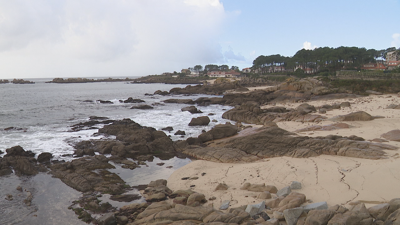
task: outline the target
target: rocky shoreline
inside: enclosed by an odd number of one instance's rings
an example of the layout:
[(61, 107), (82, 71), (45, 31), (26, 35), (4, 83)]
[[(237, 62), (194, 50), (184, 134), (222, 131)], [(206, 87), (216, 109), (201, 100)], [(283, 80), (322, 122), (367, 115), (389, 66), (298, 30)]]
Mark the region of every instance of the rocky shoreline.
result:
[[(169, 159), (174, 157), (191, 158), (221, 163), (248, 163), (270, 158), (287, 156), (295, 158), (307, 158), (322, 155), (344, 156), (354, 158), (380, 160), (388, 158), (388, 152), (398, 150), (397, 146), (376, 142), (367, 142), (364, 138), (353, 135), (349, 136), (331, 135), (316, 137), (301, 136), (278, 127), (277, 123), (284, 121), (295, 121), (301, 123), (317, 123), (327, 120), (326, 113), (331, 110), (349, 107), (349, 103), (343, 100), (342, 104), (317, 107), (305, 102), (316, 98), (327, 99), (356, 98), (360, 97), (350, 93), (338, 93), (337, 89), (329, 88), (317, 79), (309, 78), (296, 81), (291, 80), (269, 89), (251, 91), (238, 82), (204, 85), (188, 86), (184, 88), (174, 88), (167, 92), (158, 91), (154, 93), (163, 95), (178, 94), (202, 94), (225, 95), (221, 98), (200, 98), (195, 101), (180, 99), (179, 103), (196, 105), (222, 104), (236, 107), (224, 113), (223, 117), (236, 122), (236, 124), (220, 124), (198, 136), (174, 142), (163, 132), (150, 127), (144, 127), (129, 119), (112, 121), (107, 118), (94, 118), (87, 124), (78, 124), (70, 128), (75, 131), (98, 124), (104, 124), (103, 128), (98, 129), (98, 134), (116, 138), (78, 142), (75, 146), (74, 160), (67, 162), (52, 160), (52, 153), (43, 153), (36, 157), (33, 153), (18, 146), (7, 149), (7, 153), (0, 161), (0, 176), (6, 176), (14, 173), (19, 176), (34, 176), (40, 173), (49, 173), (70, 187), (83, 193), (82, 197), (74, 202), (70, 207), (83, 222), (98, 224), (272, 224), (396, 224), (395, 219), (400, 219), (400, 200), (396, 199), (367, 208), (362, 201), (348, 209), (341, 205), (328, 206), (327, 202), (311, 203), (304, 194), (291, 191), (298, 189), (301, 182), (294, 183), (279, 190), (273, 185), (244, 183), (243, 186), (234, 188), (258, 194), (253, 203), (238, 207), (229, 207), (230, 201), (223, 202), (217, 209), (213, 207), (214, 197), (206, 198), (204, 194), (194, 191), (196, 186), (183, 187), (179, 189), (171, 190), (166, 180), (157, 180), (141, 187), (131, 187), (116, 173), (110, 172), (117, 165), (124, 169), (131, 170), (145, 165), (155, 157), (162, 159)], [(379, 120), (381, 117), (361, 111), (337, 117), (335, 121), (364, 121)], [(110, 195), (112, 200), (126, 202), (126, 206), (116, 208), (109, 203), (98, 200), (104, 195)], [(207, 116), (193, 117), (191, 124), (195, 126), (206, 126), (210, 121)], [(141, 190), (146, 202), (128, 204), (141, 196), (127, 193), (134, 188)], [(222, 182), (214, 186), (216, 192), (228, 190), (228, 186)], [(304, 103), (294, 108), (281, 107), (277, 103)], [(184, 180), (196, 180), (209, 174), (200, 172), (199, 176), (180, 178)], [(195, 107), (182, 108), (194, 114), (200, 113)], [(32, 195), (24, 200), (26, 206), (36, 196)], [(177, 103), (177, 99), (169, 99), (164, 103), (171, 104)], [(13, 196), (9, 193), (5, 197), (7, 201), (13, 201)], [(339, 129), (335, 128), (321, 127), (318, 129)], [(254, 124), (252, 127), (244, 124)]]

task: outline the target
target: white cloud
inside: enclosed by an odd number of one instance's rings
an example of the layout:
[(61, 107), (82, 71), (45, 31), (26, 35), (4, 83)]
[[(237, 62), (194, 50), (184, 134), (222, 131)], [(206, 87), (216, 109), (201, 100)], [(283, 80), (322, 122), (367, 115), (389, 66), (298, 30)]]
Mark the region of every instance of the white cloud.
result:
[(314, 49), (318, 47), (314, 45), (313, 47), (312, 44), (309, 42), (305, 41), (303, 44), (303, 49), (309, 50), (313, 50)]
[(39, 76), (53, 77), (58, 76), (87, 76), (144, 75), (176, 70), (199, 64), (221, 61), (224, 57), (218, 42), (219, 33), (228, 16), (219, 0), (133, 0), (129, 1), (121, 0), (61, 0), (57, 1), (47, 0), (15, 0), (11, 1), (0, 1), (0, 66), (3, 72), (0, 78)]
[(399, 48), (400, 46), (400, 33), (396, 33), (392, 35), (393, 41), (392, 39), (391, 46), (394, 47)]

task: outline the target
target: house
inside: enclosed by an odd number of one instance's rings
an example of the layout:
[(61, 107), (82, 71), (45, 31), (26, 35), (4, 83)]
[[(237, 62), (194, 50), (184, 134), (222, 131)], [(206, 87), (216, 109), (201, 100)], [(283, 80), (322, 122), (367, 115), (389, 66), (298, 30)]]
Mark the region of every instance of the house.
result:
[(240, 77), (241, 73), (233, 70), (229, 70), (231, 71), (211, 71), (206, 74), (210, 77), (216, 78), (221, 77), (231, 78), (235, 78)]
[(388, 70), (392, 70), (400, 67), (400, 61), (387, 61), (387, 68)]
[(316, 73), (317, 71), (316, 69), (308, 67), (304, 67), (301, 65), (299, 65), (295, 67), (294, 70), (295, 72), (297, 69), (301, 69), (305, 72), (303, 73), (309, 74)]
[(360, 68), (363, 70), (386, 70), (386, 66), (385, 66), (381, 63), (367, 63), (369, 64), (365, 64)]
[(251, 68), (245, 68), (241, 70), (243, 71), (241, 72), (246, 73), (250, 73), (251, 72)]

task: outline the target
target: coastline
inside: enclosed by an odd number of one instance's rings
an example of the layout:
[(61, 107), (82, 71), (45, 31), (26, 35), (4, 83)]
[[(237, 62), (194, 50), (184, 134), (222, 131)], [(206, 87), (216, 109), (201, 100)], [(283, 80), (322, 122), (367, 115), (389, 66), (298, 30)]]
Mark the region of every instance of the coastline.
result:
[[(257, 184), (274, 185), (279, 189), (289, 185), (293, 181), (302, 182), (302, 189), (295, 191), (305, 194), (310, 202), (317, 202), (326, 201), (330, 207), (336, 204), (348, 207), (358, 202), (362, 202), (369, 206), (386, 202), (398, 196), (397, 188), (400, 184), (400, 174), (398, 170), (400, 163), (398, 150), (385, 150), (387, 158), (377, 160), (327, 155), (305, 158), (279, 157), (270, 158), (251, 163), (218, 163), (201, 160), (194, 161), (174, 172), (168, 179), (168, 185), (171, 189), (184, 188), (190, 188), (190, 185), (195, 185), (191, 190), (205, 194), (206, 198), (216, 197), (215, 201), (209, 201), (218, 209), (224, 200), (231, 200), (230, 207), (237, 207), (243, 205), (256, 203), (264, 200), (257, 198), (259, 193), (251, 192), (240, 189), (245, 182)], [(323, 115), (329, 118), (359, 111), (364, 111), (374, 116), (383, 117), (368, 121), (345, 121), (351, 128), (326, 131), (310, 131), (298, 132), (296, 135), (314, 137), (332, 135), (350, 136), (354, 135), (364, 138), (367, 142), (380, 138), (382, 134), (400, 127), (400, 109), (387, 109), (387, 105), (400, 103), (400, 98), (395, 94), (387, 95), (373, 95), (352, 99), (339, 99), (323, 101), (308, 101), (309, 104), (319, 107), (325, 104), (334, 104), (346, 101), (350, 102), (350, 107), (329, 111)], [(278, 127), (292, 132), (317, 124), (313, 123), (287, 121), (277, 122)], [(263, 108), (283, 106), (281, 107), (295, 108), (303, 103), (283, 103), (261, 107)], [(214, 191), (219, 183), (226, 183), (229, 188), (225, 191)], [(320, 126), (338, 123), (328, 119), (317, 123)], [(400, 148), (400, 143), (395, 141), (389, 141), (384, 143)], [(182, 177), (200, 177), (196, 180), (181, 180)], [(256, 128), (262, 125), (251, 125)], [(202, 172), (207, 175), (201, 176)]]

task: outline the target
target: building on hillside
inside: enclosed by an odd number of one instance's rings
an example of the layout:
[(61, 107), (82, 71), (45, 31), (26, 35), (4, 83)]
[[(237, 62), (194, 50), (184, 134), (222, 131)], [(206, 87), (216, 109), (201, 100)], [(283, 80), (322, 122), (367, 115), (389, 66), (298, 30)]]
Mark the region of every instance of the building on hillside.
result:
[(222, 77), (227, 78), (237, 78), (241, 76), (241, 73), (233, 70), (229, 70), (231, 71), (211, 71), (207, 73), (208, 76), (214, 78)]
[(294, 70), (295, 71), (298, 69), (300, 69), (304, 71), (304, 73), (309, 74), (316, 73), (317, 71), (317, 69), (308, 67), (304, 67), (301, 65), (299, 65), (295, 67)]
[(387, 68), (388, 70), (392, 70), (400, 67), (400, 61), (387, 61)]
[(400, 61), (400, 56), (398, 52), (399, 51), (390, 51), (392, 52), (388, 52), (386, 55), (386, 59), (388, 62), (391, 61)]
[(365, 64), (360, 68), (363, 70), (382, 70), (382, 71), (386, 70), (386, 66), (385, 66), (381, 63), (367, 63), (369, 64)]
[(251, 72), (251, 68), (243, 68), (242, 71), (244, 73), (250, 73)]
[(189, 69), (182, 69), (181, 72), (183, 74), (191, 74), (191, 70)]

